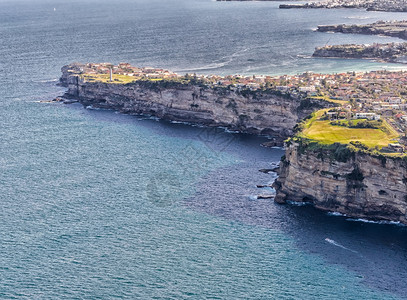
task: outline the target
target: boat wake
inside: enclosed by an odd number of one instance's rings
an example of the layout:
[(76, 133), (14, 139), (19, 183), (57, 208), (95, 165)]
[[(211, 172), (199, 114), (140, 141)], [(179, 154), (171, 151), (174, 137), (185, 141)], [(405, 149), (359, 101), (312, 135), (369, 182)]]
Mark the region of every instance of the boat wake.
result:
[(325, 238), (325, 241), (330, 244), (343, 249), (346, 250), (350, 251), (354, 253), (359, 253), (346, 247), (342, 245), (331, 239), (327, 238)]
[(370, 17), (364, 16), (349, 16), (344, 18), (351, 19), (358, 19), (362, 20), (366, 19), (370, 19)]
[(243, 55), (249, 51), (258, 48), (262, 46), (258, 46), (254, 47), (246, 47), (235, 52), (230, 55), (222, 57), (217, 61), (213, 63), (199, 67), (189, 69), (185, 69), (175, 70), (178, 72), (188, 72), (201, 71), (208, 70), (219, 69), (228, 65), (234, 61), (236, 57), (237, 58)]
[(50, 79), (46, 80), (40, 80), (34, 81), (32, 82), (39, 83), (51, 83), (56, 82), (60, 79)]
[(313, 57), (309, 55), (298, 54), (296, 57), (299, 58), (307, 59), (311, 59)]

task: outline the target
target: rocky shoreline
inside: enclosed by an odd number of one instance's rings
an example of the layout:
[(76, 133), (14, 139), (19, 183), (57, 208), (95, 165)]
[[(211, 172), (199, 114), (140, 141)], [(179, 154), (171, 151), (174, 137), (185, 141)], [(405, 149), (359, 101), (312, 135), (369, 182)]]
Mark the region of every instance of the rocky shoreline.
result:
[(231, 90), (226, 87), (209, 87), (202, 85), (190, 83), (186, 84), (168, 81), (148, 81), (140, 80), (132, 83), (122, 84), (103, 82), (88, 82), (79, 75), (80, 65), (64, 66), (62, 70), (63, 74), (60, 80), (60, 84), (69, 88), (63, 98), (76, 99), (86, 107), (91, 106), (97, 108), (113, 109), (123, 113), (155, 116), (165, 120), (185, 122), (216, 127), (224, 127), (234, 131), (246, 133), (272, 136), (281, 141), (292, 135), (294, 126), (303, 118), (317, 109), (333, 106), (333, 104), (324, 100), (310, 99), (283, 93), (275, 90), (256, 90), (243, 93), (236, 90)]
[(360, 59), (371, 59), (384, 62), (399, 63), (407, 63), (407, 43), (390, 43), (386, 44), (360, 45), (353, 44), (337, 45), (330, 45), (316, 48), (314, 54), (313, 52), (313, 57), (333, 58)]
[(398, 1), (386, 0), (355, 0), (351, 1), (347, 0), (327, 0), (325, 1), (318, 1), (310, 2), (302, 4), (282, 4), (278, 7), (281, 9), (294, 9), (298, 8), (305, 9), (333, 9), (342, 8), (365, 9), (369, 11), (399, 12), (407, 12), (407, 1), (403, 0)]
[(387, 22), (383, 21), (379, 21), (371, 24), (361, 25), (347, 25), (343, 24), (339, 25), (319, 25), (316, 31), (321, 32), (331, 32), (351, 34), (379, 35), (389, 36), (393, 37), (397, 37), (403, 39), (407, 39), (407, 21), (395, 21)]

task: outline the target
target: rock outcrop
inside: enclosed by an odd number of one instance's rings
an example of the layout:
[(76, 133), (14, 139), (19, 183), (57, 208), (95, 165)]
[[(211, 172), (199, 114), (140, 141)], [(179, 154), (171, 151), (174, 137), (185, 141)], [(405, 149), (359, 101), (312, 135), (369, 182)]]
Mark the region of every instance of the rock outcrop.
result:
[(299, 202), (307, 202), (313, 204), (316, 208), (327, 211), (338, 212), (354, 218), (363, 218), (373, 220), (386, 220), (407, 224), (407, 160), (400, 158), (391, 158), (371, 155), (359, 152), (350, 152), (345, 148), (333, 150), (329, 149), (310, 150), (298, 143), (293, 143), (286, 148), (286, 153), (281, 162), (280, 166), (279, 177), (274, 185), (277, 191), (275, 202), (284, 203), (288, 201)]
[(318, 32), (335, 32), (349, 34), (379, 35), (383, 35), (387, 36), (396, 37), (403, 39), (407, 39), (407, 21), (395, 21), (387, 22), (383, 21), (379, 21), (371, 24), (355, 25), (357, 24), (351, 25), (342, 24), (340, 25), (320, 25), (316, 28)]
[(330, 45), (316, 48), (314, 54), (313, 52), (313, 57), (338, 58), (363, 59), (372, 59), (380, 61), (407, 63), (407, 43), (389, 43), (387, 44), (361, 45), (354, 44), (336, 45)]
[(81, 75), (80, 65), (75, 64), (61, 68), (63, 73), (60, 82), (63, 86), (68, 86), (68, 90), (65, 96), (78, 99), (83, 105), (117, 110), (124, 113), (151, 115), (167, 120), (195, 123), (211, 126), (224, 127), (242, 132), (275, 136), (281, 139), (289, 137), (293, 132), (293, 128), (298, 121), (317, 109), (324, 107), (332, 106), (334, 104), (320, 100), (311, 100), (304, 97), (297, 97), (274, 90), (232, 90), (225, 87), (212, 87), (196, 83), (183, 84), (178, 82), (166, 81), (137, 81), (126, 84), (121, 84), (97, 81), (93, 82), (86, 82)]
[(306, 3), (298, 4), (281, 4), (278, 8), (285, 9), (297, 8), (316, 9), (322, 9), (320, 8), (329, 9), (347, 8), (356, 9), (365, 9), (368, 11), (375, 11), (398, 12), (407, 12), (407, 0), (396, 0), (398, 1), (390, 0), (357, 0), (353, 1), (347, 0), (320, 0)]

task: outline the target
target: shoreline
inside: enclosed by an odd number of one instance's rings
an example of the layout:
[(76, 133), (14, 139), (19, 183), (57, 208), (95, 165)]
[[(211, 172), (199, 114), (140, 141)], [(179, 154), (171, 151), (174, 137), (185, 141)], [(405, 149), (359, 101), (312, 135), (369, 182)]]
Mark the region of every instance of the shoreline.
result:
[(281, 9), (365, 9), (366, 11), (399, 12), (407, 12), (407, 3), (398, 3), (394, 1), (384, 0), (371, 0), (355, 1), (355, 2), (344, 0), (326, 0), (324, 1), (317, 1), (309, 2), (302, 4), (282, 4), (278, 7)]
[[(345, 107), (349, 101), (339, 100), (333, 95), (328, 98), (313, 95), (318, 91), (311, 83), (330, 81), (336, 80), (339, 87), (347, 82), (347, 76), (354, 78), (368, 85), (370, 76), (377, 76), (394, 80), (400, 76), (404, 77), (404, 72), (389, 72), (351, 73), (334, 75), (305, 73), (298, 76), (284, 76), (272, 78), (245, 78), (229, 76), (223, 77), (205, 77), (185, 75), (181, 76), (163, 69), (135, 69), (128, 64), (123, 63), (117, 67), (107, 64), (68, 65), (62, 68), (63, 73), (60, 84), (69, 88), (65, 96), (77, 99), (85, 107), (106, 108), (128, 114), (154, 116), (160, 119), (178, 123), (203, 125), (209, 127), (219, 127), (231, 131), (276, 137), (266, 146), (280, 146), (282, 140), (295, 134), (302, 119), (321, 108)], [(274, 202), (285, 203), (289, 200), (302, 203), (312, 202), (317, 209), (346, 214), (350, 217), (392, 221), (407, 223), (400, 212), (407, 209), (398, 202), (382, 212), (375, 201), (382, 201), (386, 195), (394, 193), (383, 186), (379, 196), (375, 196), (364, 212), (359, 211), (346, 186), (352, 185), (364, 188), (359, 182), (347, 181), (351, 169), (362, 168), (359, 162), (351, 162), (343, 167), (349, 172), (338, 170), (338, 177), (332, 178), (321, 175), (321, 181), (334, 180), (329, 184), (346, 185), (340, 193), (330, 190), (326, 191), (315, 185), (309, 192), (306, 187), (310, 183), (295, 187), (297, 181), (290, 178), (288, 174), (297, 173), (294, 168), (297, 164), (303, 168), (301, 178), (308, 180), (318, 179), (314, 173), (304, 176), (308, 171), (307, 166), (312, 159), (312, 165), (329, 170), (324, 173), (331, 174), (332, 165), (319, 162), (313, 152), (309, 152), (310, 158), (305, 160), (290, 154), (293, 150), (293, 146), (286, 145), (286, 154), (280, 163), (279, 176), (273, 185), (277, 192)], [(373, 155), (364, 153), (362, 157), (368, 158), (363, 168), (369, 168), (370, 163), (374, 169), (377, 164)], [(333, 207), (331, 202), (324, 203), (321, 195), (335, 195), (338, 207)], [(98, 74), (95, 70), (106, 70), (115, 68), (117, 75), (109, 75)], [(398, 165), (395, 159), (393, 169), (403, 174), (403, 164)], [(375, 182), (376, 178), (368, 178), (369, 193), (375, 190), (369, 182)], [(127, 74), (130, 70), (137, 71), (134, 75), (120, 75), (122, 71)], [(305, 80), (309, 81), (308, 86), (295, 85)], [(282, 81), (292, 84), (285, 86), (278, 86)], [(398, 192), (397, 199), (404, 197)], [(245, 81), (247, 86), (239, 86)], [(258, 80), (265, 80), (261, 85)], [(403, 107), (407, 105), (402, 99)], [(334, 165), (340, 163), (333, 160)], [(394, 181), (404, 181), (398, 178)]]
[(375, 35), (380, 35), (394, 37), (399, 38), (403, 40), (407, 40), (407, 21), (378, 21), (374, 23), (358, 25), (354, 24), (348, 25), (344, 24), (334, 25), (318, 25), (315, 31), (318, 32), (324, 32), (339, 33), (352, 34)]
[(363, 59), (376, 61), (380, 62), (395, 63), (407, 64), (407, 43), (388, 43), (386, 44), (360, 45), (358, 44), (329, 45), (321, 47), (317, 47), (314, 52), (312, 56), (320, 58), (332, 58), (355, 59)]

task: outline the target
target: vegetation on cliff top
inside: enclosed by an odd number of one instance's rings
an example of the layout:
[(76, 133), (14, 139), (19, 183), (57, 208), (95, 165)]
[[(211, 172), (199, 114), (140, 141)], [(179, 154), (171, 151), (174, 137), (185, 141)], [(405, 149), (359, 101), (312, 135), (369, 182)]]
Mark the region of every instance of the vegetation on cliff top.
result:
[[(217, 94), (225, 95), (234, 90), (238, 94), (244, 97), (256, 100), (272, 95), (288, 99), (292, 98), (291, 94), (287, 92), (283, 92), (274, 88), (270, 85), (263, 85), (257, 89), (253, 89), (249, 87), (242, 87), (237, 89), (233, 84), (227, 86), (211, 85), (212, 82), (203, 80), (192, 75), (188, 75), (171, 78), (159, 78), (139, 77), (135, 77), (127, 75), (115, 74), (113, 81), (110, 81), (110, 76), (107, 74), (84, 74), (80, 76), (87, 82), (94, 83), (99, 82), (113, 84), (137, 85), (157, 91), (161, 89), (174, 88), (180, 88), (192, 85), (197, 86), (203, 89), (211, 87)], [(321, 101), (328, 100), (321, 98), (314, 100), (322, 100), (320, 101), (302, 101), (299, 110), (313, 108), (322, 108)]]
[(377, 147), (381, 149), (391, 143), (394, 143), (398, 136), (397, 132), (385, 121), (376, 128), (357, 128), (356, 125), (367, 120), (354, 120), (350, 121), (351, 124), (355, 124), (355, 127), (345, 126), (339, 126), (328, 120), (324, 120), (320, 118), (324, 112), (324, 110), (317, 112), (311, 119), (307, 121), (301, 134), (306, 137), (312, 140), (315, 140), (323, 144), (330, 144), (335, 143), (348, 144), (351, 142), (359, 142), (369, 147), (373, 148)]
[(397, 141), (399, 134), (385, 121), (349, 120), (341, 120), (333, 122), (324, 118), (325, 113), (329, 109), (324, 109), (316, 112), (296, 125), (294, 136), (285, 141), (289, 145), (294, 142), (299, 145), (298, 150), (300, 154), (308, 150), (320, 153), (322, 159), (322, 153), (326, 150), (332, 154), (332, 158), (338, 161), (346, 161), (353, 156), (354, 153), (361, 152), (379, 157), (407, 157), (406, 153), (392, 153), (385, 150), (386, 146)]
[(356, 120), (339, 120), (333, 122), (324, 118), (324, 115), (329, 109), (323, 109), (314, 113), (307, 119), (298, 124), (296, 130), (296, 135), (316, 141), (322, 144), (331, 144), (335, 143), (348, 144), (352, 142), (359, 142), (369, 147), (377, 147), (381, 148), (386, 146), (390, 143), (394, 143), (399, 136), (399, 134), (385, 121), (368, 121), (364, 119)]
[(138, 77), (130, 76), (128, 75), (114, 74), (113, 80), (111, 83), (109, 74), (85, 74), (81, 76), (88, 82), (99, 82), (117, 84), (129, 84), (139, 82), (143, 83), (144, 82), (151, 84), (161, 85), (165, 85), (167, 83), (183, 84), (198, 83), (203, 83), (202, 81), (198, 80), (191, 76), (187, 77), (187, 76), (175, 78), (160, 78)]

